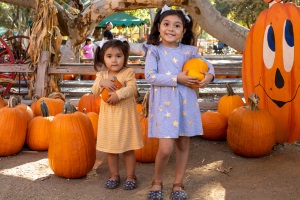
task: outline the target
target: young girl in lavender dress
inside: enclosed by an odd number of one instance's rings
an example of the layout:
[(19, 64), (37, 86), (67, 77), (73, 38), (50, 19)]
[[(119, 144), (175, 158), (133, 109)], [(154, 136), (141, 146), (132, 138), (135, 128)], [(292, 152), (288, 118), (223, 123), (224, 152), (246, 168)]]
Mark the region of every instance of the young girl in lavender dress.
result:
[(193, 23), (191, 17), (182, 10), (173, 10), (166, 5), (163, 9), (159, 10), (156, 15), (150, 35), (147, 42), (144, 46), (146, 54), (146, 62), (145, 69), (146, 81), (151, 84), (150, 93), (148, 137), (159, 138), (159, 148), (155, 162), (155, 172), (151, 190), (148, 195), (148, 199), (163, 199), (163, 174), (167, 165), (175, 143), (176, 153), (176, 157), (175, 178), (173, 184), (172, 199), (187, 199), (187, 194), (182, 183), (188, 159), (189, 151), (190, 137), (203, 134), (200, 110), (198, 104), (197, 95), (194, 89), (189, 88), (189, 86), (196, 83), (202, 88), (208, 85), (214, 79), (214, 68), (209, 62), (202, 58), (209, 65), (209, 72), (202, 72), (205, 76), (204, 80), (198, 82), (197, 78), (186, 76), (187, 71), (182, 72), (182, 68), (185, 62), (192, 58), (201, 58), (197, 51), (197, 47), (191, 45), (195, 45), (195, 39), (192, 30)]

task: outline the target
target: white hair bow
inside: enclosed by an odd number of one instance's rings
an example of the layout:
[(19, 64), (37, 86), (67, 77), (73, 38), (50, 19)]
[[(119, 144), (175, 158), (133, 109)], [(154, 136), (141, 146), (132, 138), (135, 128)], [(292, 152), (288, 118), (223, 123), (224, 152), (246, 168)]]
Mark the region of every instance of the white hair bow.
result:
[[(170, 7), (166, 5), (165, 4), (161, 11), (160, 15), (166, 11), (171, 10), (171, 7)], [(185, 9), (180, 9), (183, 13), (188, 22), (192, 21), (191, 20), (187, 13), (183, 10)]]

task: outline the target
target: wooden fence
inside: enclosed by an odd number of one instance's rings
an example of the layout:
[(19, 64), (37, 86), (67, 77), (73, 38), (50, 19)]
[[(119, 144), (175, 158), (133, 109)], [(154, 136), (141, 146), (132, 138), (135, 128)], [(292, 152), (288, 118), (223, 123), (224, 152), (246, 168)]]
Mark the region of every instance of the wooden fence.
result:
[[(40, 60), (38, 64), (37, 78), (35, 84), (35, 93), (39, 96), (45, 96), (48, 85), (47, 76), (54, 74), (72, 74), (93, 75), (96, 73), (92, 64), (80, 63), (61, 63), (60, 66), (54, 66), (48, 67), (48, 52), (42, 52)], [(219, 98), (226, 93), (225, 82), (230, 82), (235, 92), (241, 96), (243, 95), (241, 78), (228, 78), (224, 79), (215, 78), (215, 81), (206, 88), (199, 91), (199, 104), (203, 110), (212, 109), (216, 109), (217, 103)], [(203, 56), (214, 65), (216, 76), (220, 75), (227, 76), (241, 76), (241, 56)], [(0, 72), (4, 74), (6, 72), (31, 73), (34, 71), (27, 65), (22, 65), (18, 64), (14, 65), (8, 64), (0, 64)], [(90, 88), (93, 81), (61, 81), (58, 87), (65, 88), (78, 88), (78, 87), (91, 89)], [(135, 73), (144, 73), (144, 64), (127, 64), (134, 69)], [(143, 93), (150, 86), (143, 80), (139, 80), (137, 81), (140, 92)], [(82, 92), (74, 92), (73, 97), (78, 97), (82, 96)], [(143, 57), (130, 57), (137, 59)], [(70, 93), (70, 89), (69, 92), (65, 90), (65, 93)], [(70, 99), (73, 96), (69, 94)], [(86, 90), (83, 90), (84, 93)]]

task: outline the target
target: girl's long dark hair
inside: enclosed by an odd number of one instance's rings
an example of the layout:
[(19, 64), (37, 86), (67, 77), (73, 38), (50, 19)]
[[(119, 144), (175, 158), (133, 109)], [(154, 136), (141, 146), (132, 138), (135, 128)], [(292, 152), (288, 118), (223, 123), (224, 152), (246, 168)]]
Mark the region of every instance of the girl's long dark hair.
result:
[(110, 40), (109, 40), (103, 44), (102, 48), (101, 49), (99, 45), (96, 49), (94, 59), (94, 67), (95, 71), (99, 71), (99, 70), (103, 64), (106, 68), (106, 65), (104, 61), (104, 55), (108, 48), (117, 48), (121, 50), (123, 52), (124, 56), (124, 66), (122, 66), (126, 68), (129, 55), (130, 47), (128, 42), (114, 39)]
[(192, 31), (193, 23), (191, 16), (187, 15), (190, 19), (190, 21), (188, 21), (185, 17), (184, 13), (180, 10), (170, 10), (164, 11), (161, 15), (161, 9), (159, 9), (155, 17), (153, 24), (151, 28), (151, 31), (147, 41), (147, 44), (158, 45), (160, 41), (159, 35), (160, 35), (158, 26), (165, 17), (171, 15), (175, 15), (179, 17), (182, 20), (183, 26), (185, 29), (186, 30), (181, 40), (181, 43), (184, 44), (191, 45), (195, 45), (196, 42), (194, 34)]

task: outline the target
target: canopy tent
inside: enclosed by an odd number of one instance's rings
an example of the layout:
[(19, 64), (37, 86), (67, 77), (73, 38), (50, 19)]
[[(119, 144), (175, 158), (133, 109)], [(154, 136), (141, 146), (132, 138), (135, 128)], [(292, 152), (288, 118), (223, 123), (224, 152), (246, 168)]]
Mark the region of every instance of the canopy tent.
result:
[(133, 26), (140, 26), (147, 23), (143, 20), (135, 17), (131, 15), (127, 14), (123, 12), (118, 12), (120, 13), (117, 13), (110, 15), (105, 18), (99, 23), (97, 27), (99, 28), (102, 27), (106, 27), (106, 23), (108, 22), (112, 22), (113, 25), (116, 26), (128, 27)]
[(7, 30), (7, 28), (0, 26), (0, 35), (3, 35)]

